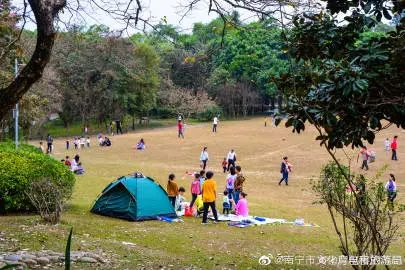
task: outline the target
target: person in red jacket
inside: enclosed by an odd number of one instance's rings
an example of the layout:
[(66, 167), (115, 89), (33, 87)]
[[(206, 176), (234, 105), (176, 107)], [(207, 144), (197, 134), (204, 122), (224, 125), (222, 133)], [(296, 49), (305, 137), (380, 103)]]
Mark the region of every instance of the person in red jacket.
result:
[(183, 128), (183, 124), (181, 120), (179, 120), (178, 123), (178, 135), (179, 139), (180, 137), (184, 139)]
[(394, 137), (391, 143), (392, 156), (392, 160), (398, 161), (396, 160), (398, 160), (397, 157), (397, 153), (396, 153), (398, 145), (397, 140), (398, 136), (394, 136)]

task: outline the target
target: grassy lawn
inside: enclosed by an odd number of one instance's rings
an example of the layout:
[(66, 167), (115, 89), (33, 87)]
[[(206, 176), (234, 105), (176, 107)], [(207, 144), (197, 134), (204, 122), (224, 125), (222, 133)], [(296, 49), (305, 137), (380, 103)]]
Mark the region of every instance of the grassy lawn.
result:
[[(73, 250), (96, 250), (106, 252), (115, 262), (114, 269), (158, 269), (162, 266), (173, 269), (182, 269), (193, 266), (198, 269), (281, 269), (280, 265), (260, 266), (258, 262), (259, 257), (266, 254), (303, 255), (340, 255), (337, 237), (326, 209), (322, 206), (312, 204), (316, 197), (311, 189), (310, 180), (318, 177), (321, 166), (329, 161), (329, 157), (315, 140), (316, 132), (311, 128), (298, 135), (283, 127), (264, 127), (262, 118), (243, 121), (228, 121), (220, 123), (217, 134), (210, 133), (210, 124), (188, 125), (184, 140), (177, 138), (176, 127), (139, 131), (134, 133), (112, 137), (113, 146), (109, 149), (95, 146), (96, 138), (92, 138), (93, 145), (91, 149), (80, 150), (79, 154), (87, 172), (82, 176), (78, 176), (74, 194), (62, 219), (62, 223), (56, 226), (42, 225), (37, 216), (15, 215), (0, 218), (0, 232), (5, 232), (5, 240), (0, 245), (0, 249), (11, 250), (27, 248), (32, 250), (47, 249), (63, 251), (69, 227), (74, 226)], [(230, 148), (234, 148), (247, 180), (246, 189), (251, 215), (290, 219), (304, 218), (306, 222), (317, 223), (321, 228), (302, 227), (287, 225), (269, 225), (242, 229), (229, 227), (225, 223), (203, 226), (200, 219), (184, 217), (184, 223), (166, 223), (157, 221), (131, 222), (94, 215), (89, 210), (100, 191), (110, 182), (121, 176), (138, 170), (153, 178), (166, 187), (167, 175), (172, 172), (176, 174), (179, 184), (189, 190), (191, 179), (183, 174), (187, 171), (199, 170), (199, 154), (203, 146), (207, 146), (210, 156), (208, 167), (213, 171), (220, 190), (225, 186), (225, 176), (221, 171), (221, 162)], [(402, 158), (405, 154), (404, 140), (405, 134), (394, 127), (377, 135), (374, 147), (377, 152), (377, 161), (371, 165), (367, 174), (372, 176), (385, 164), (390, 165), (384, 176), (393, 171), (398, 180), (398, 202), (405, 203), (401, 190), (405, 190), (405, 166)], [(278, 186), (280, 161), (286, 154), (294, 167), (289, 186)], [(383, 139), (399, 134), (399, 161), (393, 163), (383, 149)], [(399, 236), (387, 254), (404, 256), (405, 213), (397, 215), (400, 226)], [(59, 159), (67, 155), (74, 156), (74, 150), (64, 151), (64, 140), (56, 140), (54, 156)], [(146, 151), (136, 151), (132, 148), (141, 137), (145, 139), (147, 146)], [(284, 265), (284, 269), (319, 269), (317, 265), (295, 266)], [(125, 246), (122, 241), (136, 243), (135, 247)], [(87, 269), (87, 265), (74, 265), (75, 269)], [(104, 268), (111, 269), (111, 265)]]
[[(63, 122), (59, 119), (47, 122), (41, 132), (45, 138), (48, 133), (55, 137), (68, 137), (79, 136), (84, 133), (83, 129), (84, 129), (83, 125), (79, 121), (72, 124), (67, 128), (63, 127)], [(150, 118), (150, 121), (148, 125), (144, 124), (140, 124), (136, 120), (135, 127), (135, 131), (145, 130), (145, 129), (165, 127), (171, 125), (175, 125), (172, 119), (158, 119)], [(91, 121), (88, 126), (90, 134), (105, 133), (107, 130), (104, 124), (101, 125), (94, 121)], [(123, 126), (123, 131), (132, 131), (132, 122)], [(197, 120), (192, 119), (191, 122), (195, 123)]]

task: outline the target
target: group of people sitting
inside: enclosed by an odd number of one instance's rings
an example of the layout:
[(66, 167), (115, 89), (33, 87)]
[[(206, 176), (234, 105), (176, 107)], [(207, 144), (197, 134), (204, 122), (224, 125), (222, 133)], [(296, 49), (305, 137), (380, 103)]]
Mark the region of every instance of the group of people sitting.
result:
[(110, 139), (106, 136), (103, 137), (102, 134), (98, 134), (97, 139), (98, 137), (99, 145), (99, 146), (103, 146), (110, 147), (112, 145)]
[(77, 175), (81, 175), (85, 173), (85, 171), (80, 161), (80, 157), (79, 155), (75, 155), (75, 156), (71, 161), (68, 155), (67, 157), (66, 155), (65, 159), (63, 159), (60, 161), (64, 163), (64, 165), (68, 166), (71, 171), (75, 174)]
[[(170, 201), (176, 211), (182, 210), (186, 208), (193, 210), (195, 216), (199, 216), (202, 212), (203, 216), (202, 224), (207, 224), (208, 211), (211, 207), (211, 211), (216, 221), (218, 221), (218, 213), (216, 208), (217, 192), (217, 182), (213, 179), (214, 173), (211, 171), (206, 172), (203, 170), (198, 173), (196, 172), (192, 174), (193, 178), (190, 188), (191, 198), (190, 204), (185, 203), (184, 193), (186, 192), (184, 187), (178, 187), (175, 175), (171, 173), (168, 178), (167, 189), (167, 193)], [(239, 166), (234, 167), (232, 166), (225, 182), (225, 188), (223, 193), (222, 208), (222, 213), (226, 215), (233, 213), (239, 216), (246, 217), (250, 214), (249, 213), (247, 198), (247, 194), (242, 190), (245, 182), (245, 178), (241, 172), (242, 168)]]

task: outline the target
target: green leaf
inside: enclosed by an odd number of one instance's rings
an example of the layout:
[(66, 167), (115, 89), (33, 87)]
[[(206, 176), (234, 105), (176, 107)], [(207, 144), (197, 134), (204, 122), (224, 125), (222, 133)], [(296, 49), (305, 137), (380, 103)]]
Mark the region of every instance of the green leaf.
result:
[(384, 7), (383, 10), (384, 17), (388, 20), (391, 20), (392, 18), (392, 16), (390, 15), (388, 10)]

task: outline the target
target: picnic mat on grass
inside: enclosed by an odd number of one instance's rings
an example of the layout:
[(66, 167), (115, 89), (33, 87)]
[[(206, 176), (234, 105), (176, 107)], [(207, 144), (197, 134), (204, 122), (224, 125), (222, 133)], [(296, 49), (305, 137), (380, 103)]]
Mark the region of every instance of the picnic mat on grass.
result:
[[(219, 215), (218, 218), (219, 221), (228, 221), (228, 225), (230, 226), (243, 228), (251, 226), (257, 226), (271, 224), (289, 224), (297, 226), (308, 227), (319, 227), (318, 225), (310, 223), (304, 223), (303, 219), (297, 219), (294, 221), (287, 221), (286, 219), (274, 218), (261, 217), (253, 216), (244, 217), (235, 215), (234, 214), (230, 214), (228, 215)], [(209, 219), (214, 219), (214, 217), (210, 215)]]

